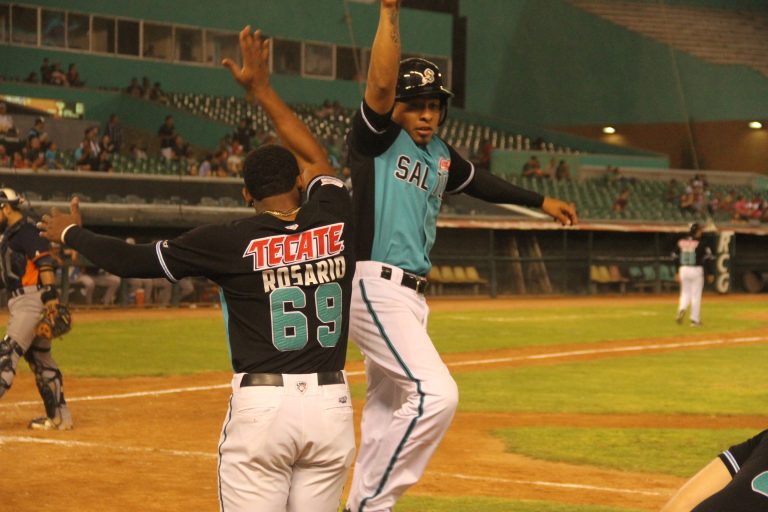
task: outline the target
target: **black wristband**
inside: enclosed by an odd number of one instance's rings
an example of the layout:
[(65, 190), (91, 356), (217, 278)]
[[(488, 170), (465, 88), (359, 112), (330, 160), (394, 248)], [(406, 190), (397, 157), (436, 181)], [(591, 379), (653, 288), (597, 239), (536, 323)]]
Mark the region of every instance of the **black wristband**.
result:
[(58, 299), (58, 291), (54, 285), (47, 285), (42, 288), (43, 292), (41, 294), (41, 300), (44, 304), (52, 300)]

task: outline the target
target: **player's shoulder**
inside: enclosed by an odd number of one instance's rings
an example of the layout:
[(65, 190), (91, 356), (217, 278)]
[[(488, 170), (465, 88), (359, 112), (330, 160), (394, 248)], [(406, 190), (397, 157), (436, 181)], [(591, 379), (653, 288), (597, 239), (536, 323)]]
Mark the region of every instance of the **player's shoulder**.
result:
[(340, 189), (346, 191), (347, 189), (345, 182), (341, 178), (331, 175), (319, 175), (312, 179), (307, 186), (307, 196), (310, 197), (316, 192), (326, 187), (330, 190), (336, 190)]

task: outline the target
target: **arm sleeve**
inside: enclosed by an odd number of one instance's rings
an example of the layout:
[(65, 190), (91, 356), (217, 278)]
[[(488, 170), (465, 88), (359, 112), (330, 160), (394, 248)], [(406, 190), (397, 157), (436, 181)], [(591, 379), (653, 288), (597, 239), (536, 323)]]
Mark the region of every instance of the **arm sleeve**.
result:
[(363, 101), (360, 108), (352, 119), (352, 127), (348, 136), (349, 145), (354, 150), (366, 156), (373, 157), (380, 155), (393, 144), (402, 129), (391, 120), (391, 112), (383, 115), (375, 112)]
[(307, 188), (307, 202), (319, 202), (321, 211), (331, 211), (346, 221), (351, 221), (352, 213), (351, 201), (348, 190), (343, 181), (337, 177), (329, 176), (319, 176), (312, 180)]
[(474, 176), (467, 186), (462, 191), (469, 195), (492, 203), (509, 204), (513, 204), (531, 207), (541, 207), (545, 198), (541, 194), (518, 187), (490, 173), (489, 171), (481, 169), (475, 169)]
[(768, 442), (768, 430), (766, 430), (745, 442), (731, 447), (719, 455), (719, 457), (733, 477), (738, 473), (741, 468), (747, 461), (758, 446), (762, 443)]
[(470, 184), (474, 177), (475, 173), (475, 169), (473, 164), (462, 157), (452, 146), (448, 145), (450, 157), (450, 167), (448, 181), (446, 189), (447, 193), (455, 194), (463, 191)]
[(109, 272), (122, 277), (152, 278), (165, 276), (158, 259), (154, 244), (140, 244), (134, 245), (128, 244), (120, 239), (96, 234), (86, 229), (76, 226), (71, 228), (66, 232), (65, 239), (66, 244), (76, 250), (97, 266)]

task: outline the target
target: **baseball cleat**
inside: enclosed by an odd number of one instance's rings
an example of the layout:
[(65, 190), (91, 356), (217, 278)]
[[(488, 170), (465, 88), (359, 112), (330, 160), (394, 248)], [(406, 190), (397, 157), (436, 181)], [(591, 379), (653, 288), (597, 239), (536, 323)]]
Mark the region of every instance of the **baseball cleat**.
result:
[(33, 419), (29, 422), (28, 428), (34, 430), (42, 430), (46, 431), (59, 430), (71, 430), (74, 426), (70, 423), (62, 423), (58, 425), (50, 418), (46, 417), (41, 417)]
[(702, 325), (703, 324), (699, 321), (691, 321), (690, 326), (693, 327), (701, 327)]
[(683, 310), (678, 312), (676, 319), (677, 324), (682, 324), (685, 314), (685, 310)]

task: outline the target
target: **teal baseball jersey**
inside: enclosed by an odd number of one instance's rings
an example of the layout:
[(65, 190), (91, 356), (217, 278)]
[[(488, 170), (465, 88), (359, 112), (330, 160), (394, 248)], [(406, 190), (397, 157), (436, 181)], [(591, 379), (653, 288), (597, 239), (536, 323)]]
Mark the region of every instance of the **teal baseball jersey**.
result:
[(419, 275), (426, 275), (431, 267), (429, 253), (435, 241), (437, 219), (444, 192), (457, 193), (467, 187), (474, 175), (474, 166), (436, 135), (425, 145), (417, 145), (407, 132), (391, 121), (384, 121), (364, 104), (356, 115), (348, 138), (349, 148), (349, 164), (352, 174), (353, 203), (356, 226), (358, 260), (372, 260), (389, 264)]

